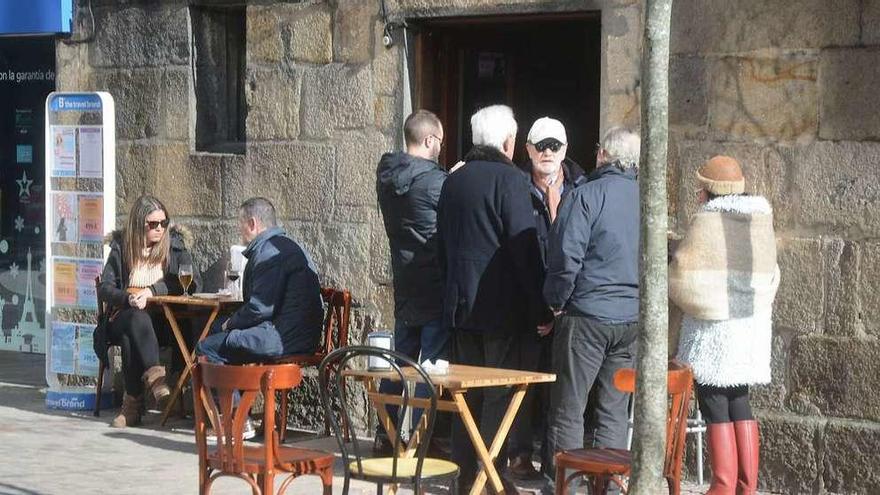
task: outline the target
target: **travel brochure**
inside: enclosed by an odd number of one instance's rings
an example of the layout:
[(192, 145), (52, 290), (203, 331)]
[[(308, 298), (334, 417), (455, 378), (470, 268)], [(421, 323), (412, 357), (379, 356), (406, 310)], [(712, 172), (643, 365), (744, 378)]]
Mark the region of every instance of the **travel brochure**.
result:
[(52, 267), (53, 271), (54, 307), (61, 307), (97, 310), (97, 298), (95, 280), (101, 273), (103, 268), (101, 260), (94, 259), (54, 256)]
[(50, 173), (52, 177), (66, 177), (101, 178), (103, 171), (103, 135), (102, 126), (75, 126), (55, 125), (50, 128), (53, 146), (51, 168)]
[(93, 350), (92, 341), (95, 325), (54, 321), (52, 324), (51, 371), (55, 373), (74, 374), (81, 376), (97, 376), (98, 370), (98, 360)]
[(103, 240), (103, 196), (99, 193), (81, 193), (65, 191), (52, 192), (52, 242), (65, 243), (90, 242), (99, 242)]

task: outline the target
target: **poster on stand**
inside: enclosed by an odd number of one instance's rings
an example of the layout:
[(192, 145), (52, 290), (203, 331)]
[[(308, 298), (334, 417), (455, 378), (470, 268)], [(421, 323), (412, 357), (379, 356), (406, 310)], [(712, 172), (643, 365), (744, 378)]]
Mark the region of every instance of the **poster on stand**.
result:
[(96, 278), (101, 274), (103, 266), (100, 260), (81, 259), (77, 261), (77, 278), (76, 282), (77, 286), (77, 306), (84, 309), (97, 310)]
[(50, 131), (50, 135), (53, 143), (51, 159), (52, 161), (50, 172), (50, 177), (75, 177), (77, 169), (76, 156), (76, 128), (72, 126), (51, 126)]
[(80, 194), (78, 197), (78, 212), (79, 216), (78, 221), (79, 230), (78, 237), (80, 241), (93, 242), (98, 242), (103, 241), (103, 197), (99, 194)]
[(60, 307), (76, 307), (77, 303), (77, 269), (76, 260), (72, 258), (68, 258), (54, 257), (52, 265), (54, 284), (54, 300), (56, 305)]
[(98, 359), (93, 349), (93, 337), (95, 325), (77, 325), (77, 344), (76, 367), (76, 373), (81, 376), (97, 377), (99, 366)]
[(103, 143), (102, 130), (101, 126), (79, 126), (78, 131), (79, 155), (79, 177), (88, 178), (101, 178), (103, 173), (102, 166), (102, 147)]
[(54, 373), (74, 374), (75, 370), (76, 351), (75, 347), (76, 341), (76, 325), (71, 323), (61, 322), (52, 322), (52, 335), (51, 368)]
[(78, 217), (79, 201), (76, 192), (54, 192), (51, 197), (52, 211), (52, 242), (69, 243), (76, 243), (78, 236)]

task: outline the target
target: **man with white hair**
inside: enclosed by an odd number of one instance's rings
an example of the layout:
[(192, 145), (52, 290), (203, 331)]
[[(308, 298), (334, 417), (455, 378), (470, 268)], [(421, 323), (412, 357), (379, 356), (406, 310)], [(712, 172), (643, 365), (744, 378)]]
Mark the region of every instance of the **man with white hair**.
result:
[[(538, 325), (553, 319), (540, 294), (541, 259), (536, 236), (528, 183), (512, 162), (517, 126), (511, 108), (495, 104), (477, 111), (471, 119), (474, 147), (465, 157), (466, 165), (447, 178), (442, 189), (438, 209), (439, 258), (445, 274), (443, 325), (452, 329), (452, 363), (499, 368), (517, 368), (522, 332), (536, 332)], [(509, 402), (510, 392), (502, 388), (470, 389), (466, 399), (484, 439), (492, 441)], [(476, 459), (472, 444), (460, 419), (455, 417), (452, 433), (452, 458), (461, 468), (462, 487), (473, 483), (476, 473)], [(506, 453), (503, 448), (496, 461), (499, 468), (506, 463)]]
[[(613, 375), (618, 369), (633, 366), (639, 315), (639, 239), (640, 219), (639, 188), (637, 180), (640, 140), (638, 134), (616, 126), (606, 132), (597, 154), (597, 167), (584, 184), (567, 197), (550, 232), (548, 250), (548, 270), (544, 285), (544, 297), (556, 316), (554, 326), (553, 367), (558, 379), (552, 386), (548, 435), (550, 453), (584, 447), (584, 414), (590, 391), (595, 381), (597, 398), (592, 447), (626, 448), (628, 395), (618, 391), (613, 384)], [(555, 469), (544, 471), (552, 478)]]

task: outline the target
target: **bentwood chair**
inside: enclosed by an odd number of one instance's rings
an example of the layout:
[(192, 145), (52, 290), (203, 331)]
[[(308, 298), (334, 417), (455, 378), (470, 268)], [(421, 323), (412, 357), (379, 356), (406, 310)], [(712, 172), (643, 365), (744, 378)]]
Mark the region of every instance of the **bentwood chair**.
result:
[[(566, 451), (556, 454), (556, 495), (563, 495), (572, 481), (585, 475), (592, 478), (592, 494), (604, 494), (610, 483), (618, 485), (625, 494), (627, 490), (621, 478), (630, 476), (632, 461), (630, 450), (593, 448)], [(688, 408), (692, 393), (693, 383), (693, 375), (691, 369), (680, 363), (671, 360), (668, 367), (667, 380), (669, 403), (666, 428), (666, 444), (663, 476), (667, 479), (669, 494), (679, 495), (687, 423)], [(622, 391), (631, 393), (635, 391), (635, 370), (627, 368), (616, 371), (614, 378), (615, 387)], [(575, 471), (566, 477), (566, 469)]]
[[(323, 333), (321, 345), (317, 351), (311, 354), (306, 354), (287, 356), (274, 360), (273, 364), (289, 363), (296, 364), (302, 367), (317, 367), (326, 356), (334, 350), (347, 344), (352, 300), (350, 292), (344, 289), (322, 288), (321, 293), (326, 309), (323, 325)], [(288, 391), (280, 391), (278, 418), (278, 425), (281, 441), (285, 441), (289, 409), (289, 402)], [(348, 428), (346, 424), (345, 429), (345, 435), (348, 439)], [(328, 425), (324, 433), (330, 434)]]
[[(244, 366), (214, 364), (201, 360), (195, 367), (193, 373), (193, 400), (195, 412), (195, 433), (199, 459), (199, 486), (201, 495), (208, 494), (214, 481), (223, 476), (233, 477), (246, 481), (254, 494), (269, 495), (274, 493), (274, 479), (276, 475), (287, 475), (277, 493), (283, 493), (296, 477), (303, 475), (320, 475), (324, 495), (332, 494), (333, 463), (334, 455), (319, 451), (281, 446), (274, 424), (275, 390), (288, 390), (299, 385), (302, 379), (301, 369), (295, 364), (271, 365), (248, 365)], [(263, 413), (264, 439), (261, 445), (243, 440), (243, 428), (259, 392), (266, 399)], [(209, 425), (213, 430), (215, 438), (209, 443), (207, 432)], [(238, 405), (234, 399), (236, 393), (240, 394)]]
[[(326, 415), (337, 439), (342, 456), (345, 478), (342, 495), (347, 495), (351, 478), (377, 483), (378, 494), (383, 494), (383, 484), (412, 484), (416, 494), (422, 493), (421, 488), (425, 484), (447, 481), (451, 484), (453, 494), (457, 493), (459, 467), (454, 463), (446, 460), (426, 457), (436, 418), (438, 393), (427, 373), (416, 362), (404, 355), (390, 350), (367, 346), (349, 346), (332, 351), (321, 363), (319, 369), (320, 392)], [(424, 434), (415, 435), (417, 445), (404, 446), (410, 448), (415, 447), (415, 454), (413, 458), (388, 457), (364, 458), (362, 446), (370, 451), (370, 446), (363, 446), (357, 436), (352, 435), (350, 444), (346, 443), (341, 426), (351, 423), (350, 411), (357, 409), (354, 401), (358, 399), (359, 393), (349, 394), (349, 388), (345, 387), (346, 370), (354, 368), (357, 362), (370, 357), (381, 358), (390, 364), (390, 373), (396, 373), (399, 380), (404, 381), (403, 365), (415, 369), (418, 380), (427, 384), (429, 397), (418, 401), (418, 406), (423, 411), (419, 422)], [(400, 432), (406, 428), (405, 416), (408, 407), (415, 407), (415, 398), (410, 396), (408, 388), (404, 386), (396, 418), (391, 418), (398, 433), (393, 439), (393, 453), (401, 452), (402, 441)]]

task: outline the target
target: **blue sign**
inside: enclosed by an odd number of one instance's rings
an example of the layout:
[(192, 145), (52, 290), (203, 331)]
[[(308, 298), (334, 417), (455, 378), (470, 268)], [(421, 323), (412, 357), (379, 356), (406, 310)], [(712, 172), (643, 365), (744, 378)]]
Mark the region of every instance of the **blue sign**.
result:
[(102, 110), (102, 103), (100, 97), (96, 94), (92, 94), (72, 95), (69, 94), (65, 95), (55, 95), (51, 97), (49, 104), (51, 111), (56, 112), (64, 111), (99, 112)]
[(52, 34), (57, 33), (70, 33), (72, 29), (73, 7), (73, 0), (0, 0), (0, 35)]

